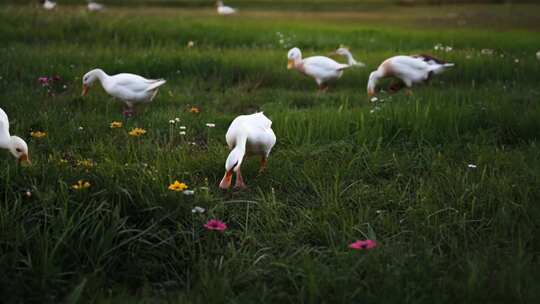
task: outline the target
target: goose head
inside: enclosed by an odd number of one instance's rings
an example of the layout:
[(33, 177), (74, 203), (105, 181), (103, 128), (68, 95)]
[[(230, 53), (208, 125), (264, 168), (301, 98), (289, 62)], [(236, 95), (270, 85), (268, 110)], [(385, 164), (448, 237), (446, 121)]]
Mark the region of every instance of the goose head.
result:
[(288, 58), (288, 63), (287, 68), (290, 69), (294, 68), (298, 63), (298, 62), (302, 60), (302, 54), (299, 48), (295, 47), (291, 49), (290, 49), (287, 56)]
[(89, 89), (97, 79), (98, 79), (105, 73), (100, 69), (93, 69), (85, 74), (82, 79), (83, 89), (82, 94), (80, 95), (84, 96), (87, 94)]
[(238, 172), (242, 163), (245, 153), (245, 147), (236, 146), (230, 153), (226, 161), (225, 166), (226, 171), (224, 176), (219, 186), (222, 189), (227, 189), (231, 186), (233, 171)]
[(377, 83), (381, 77), (379, 70), (372, 72), (369, 77), (367, 88), (367, 93), (370, 98), (376, 94), (376, 87)]
[(24, 140), (17, 136), (11, 136), (9, 143), (9, 150), (12, 155), (20, 161), (18, 162), (23, 162), (30, 163), (30, 159), (28, 153), (28, 148), (27, 144)]

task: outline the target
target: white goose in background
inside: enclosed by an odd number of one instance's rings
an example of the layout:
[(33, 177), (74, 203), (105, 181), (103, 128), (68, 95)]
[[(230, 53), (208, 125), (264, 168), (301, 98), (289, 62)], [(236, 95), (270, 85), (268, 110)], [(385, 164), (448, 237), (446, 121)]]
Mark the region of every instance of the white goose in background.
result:
[(241, 115), (234, 119), (229, 128), (226, 134), (226, 141), (231, 151), (227, 158), (225, 165), (225, 174), (219, 186), (222, 189), (227, 189), (231, 186), (233, 171), (237, 174), (236, 179), (235, 188), (244, 188), (246, 187), (241, 174), (241, 166), (246, 153), (259, 155), (261, 156), (260, 173), (266, 168), (269, 155), (276, 142), (276, 137), (271, 127), (272, 121), (261, 112), (249, 115)]
[(339, 63), (330, 58), (323, 56), (314, 56), (303, 59), (302, 54), (299, 48), (296, 47), (289, 50), (287, 57), (288, 57), (288, 62), (287, 69), (295, 69), (301, 73), (309, 76), (315, 79), (316, 82), (319, 87), (319, 91), (325, 91), (328, 87), (328, 83), (339, 79), (342, 75), (344, 70), (350, 67), (349, 65)]
[(217, 13), (220, 15), (231, 15), (236, 13), (237, 12), (236, 9), (232, 8), (233, 7), (225, 6), (223, 3), (223, 1), (217, 1), (216, 5), (217, 7)]
[(104, 5), (90, 0), (88, 3), (87, 7), (89, 11), (93, 12), (94, 11), (100, 11), (104, 9), (105, 8)]
[(42, 7), (47, 10), (53, 10), (57, 6), (56, 2), (51, 1), (47, 0), (46, 0), (40, 2), (42, 3)]
[(7, 149), (15, 157), (21, 162), (26, 162), (30, 163), (28, 152), (28, 146), (24, 140), (17, 136), (11, 136), (9, 132), (9, 120), (7, 115), (0, 107), (0, 148)]
[(405, 86), (408, 88), (407, 94), (411, 94), (410, 88), (414, 85), (426, 82), (430, 80), (432, 76), (442, 73), (448, 68), (454, 66), (454, 63), (448, 63), (428, 55), (414, 55), (410, 56), (400, 55), (385, 60), (378, 68), (378, 69), (370, 74), (367, 88), (367, 92), (370, 97), (376, 95), (376, 87), (379, 80), (383, 78), (394, 77), (399, 81), (390, 84), (390, 91), (395, 92)]
[(129, 116), (133, 115), (133, 108), (135, 104), (146, 103), (150, 103), (157, 94), (159, 88), (167, 82), (163, 79), (147, 79), (135, 74), (125, 73), (110, 76), (100, 69), (94, 69), (85, 74), (82, 79), (83, 87), (82, 96), (85, 96), (90, 88), (96, 80), (100, 81), (103, 88), (108, 94), (119, 99), (124, 102), (128, 109), (124, 111), (124, 115)]
[(340, 55), (346, 57), (347, 61), (347, 64), (352, 67), (364, 67), (366, 66), (364, 63), (356, 61), (353, 56), (349, 49), (350, 48), (345, 47), (341, 46), (343, 47), (340, 47), (329, 55)]

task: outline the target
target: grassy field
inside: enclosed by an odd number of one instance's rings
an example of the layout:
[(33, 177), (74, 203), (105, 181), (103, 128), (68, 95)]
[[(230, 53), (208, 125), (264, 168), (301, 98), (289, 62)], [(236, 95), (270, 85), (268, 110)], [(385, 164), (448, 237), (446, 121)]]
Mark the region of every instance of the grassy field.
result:
[[(54, 13), (23, 6), (0, 6), (0, 106), (11, 116), (11, 132), (28, 140), (33, 166), (21, 167), (6, 151), (0, 154), (0, 292), (1, 303), (147, 302), (210, 303), (532, 303), (540, 300), (540, 206), (540, 61), (535, 57), (540, 48), (539, 5), (495, 6), (475, 6), (374, 8), (364, 11), (311, 13), (247, 10), (232, 18), (217, 18), (210, 9), (112, 8), (102, 14), (89, 14), (77, 7), (62, 7)], [(249, 158), (243, 170), (249, 189), (239, 192), (223, 192), (218, 189), (228, 151), (223, 137), (234, 116), (260, 110), (271, 118), (278, 140), (265, 173), (257, 177), (258, 161)], [(365, 93), (368, 74), (390, 55), (426, 52), (458, 64), (427, 86), (416, 88), (413, 96), (381, 94), (377, 103), (370, 102)], [(132, 119), (124, 120), (120, 104), (95, 86), (86, 98), (80, 98), (82, 74), (97, 66), (110, 73), (129, 72), (168, 80), (153, 103)], [(325, 94), (317, 94), (314, 81), (286, 68), (286, 51), (293, 46), (301, 47), (305, 55), (325, 54), (345, 43), (368, 68), (350, 70)], [(375, 239), (379, 245), (370, 251), (353, 251), (347, 245), (358, 239)], [(61, 76), (53, 96), (37, 82), (38, 76)], [(222, 219), (230, 227), (223, 233), (207, 231), (202, 226), (210, 218)], [(196, 193), (188, 195), (167, 190), (174, 180), (185, 182)], [(128, 132), (138, 126), (148, 132), (140, 137), (129, 137)], [(88, 181), (91, 187), (78, 191), (71, 187), (80, 180)], [(453, 48), (448, 52), (433, 50), (438, 43)], [(32, 131), (47, 132), (44, 138), (30, 137)], [(207, 209), (203, 214), (191, 213), (195, 205)], [(110, 129), (112, 121), (124, 122), (122, 128)]]

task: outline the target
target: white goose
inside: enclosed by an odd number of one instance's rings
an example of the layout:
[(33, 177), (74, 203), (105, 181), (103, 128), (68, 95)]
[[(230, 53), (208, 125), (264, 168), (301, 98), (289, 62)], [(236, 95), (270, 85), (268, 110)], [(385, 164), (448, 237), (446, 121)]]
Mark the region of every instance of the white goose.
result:
[(236, 9), (232, 8), (233, 7), (225, 6), (223, 3), (223, 1), (217, 1), (216, 5), (217, 7), (217, 13), (220, 15), (231, 15), (236, 13), (237, 12)]
[(15, 136), (11, 136), (9, 132), (9, 120), (7, 115), (0, 107), (0, 148), (7, 149), (15, 157), (21, 162), (26, 162), (31, 163), (28, 155), (28, 147), (25, 141), (19, 137)]
[(341, 46), (343, 47), (340, 47), (329, 55), (340, 55), (346, 57), (347, 61), (347, 64), (352, 67), (364, 67), (366, 66), (364, 63), (356, 61), (353, 56), (349, 49), (350, 48), (345, 47)]
[(241, 115), (234, 119), (229, 128), (226, 134), (226, 140), (231, 151), (225, 163), (225, 175), (220, 183), (219, 187), (223, 189), (227, 189), (231, 186), (233, 171), (237, 173), (235, 188), (244, 188), (246, 187), (241, 174), (241, 165), (246, 153), (261, 155), (260, 171), (262, 172), (266, 167), (268, 158), (271, 151), (276, 142), (276, 137), (271, 127), (272, 122), (261, 112), (249, 115)]
[(396, 78), (399, 80), (391, 84), (390, 91), (394, 92), (400, 89), (405, 85), (408, 89), (407, 94), (411, 93), (410, 89), (413, 85), (425, 82), (430, 80), (432, 76), (442, 73), (448, 68), (454, 66), (454, 63), (448, 63), (428, 55), (418, 55), (408, 56), (400, 55), (385, 60), (378, 68), (378, 69), (370, 74), (367, 89), (368, 96), (374, 96), (376, 93), (376, 86), (378, 81), (383, 78), (392, 77)]
[(343, 75), (343, 70), (349, 68), (350, 66), (346, 64), (341, 64), (328, 57), (320, 56), (315, 56), (302, 59), (302, 54), (299, 48), (296, 47), (289, 50), (287, 57), (288, 57), (288, 69), (296, 69), (301, 73), (309, 76), (315, 79), (320, 91), (325, 91), (328, 87), (328, 83), (338, 79)]
[(100, 69), (94, 69), (85, 74), (82, 79), (83, 87), (82, 96), (85, 96), (90, 88), (96, 80), (100, 81), (103, 88), (108, 94), (121, 100), (126, 104), (128, 108), (123, 114), (131, 115), (133, 112), (133, 105), (140, 103), (148, 103), (152, 101), (158, 92), (158, 88), (167, 82), (163, 79), (147, 79), (135, 74), (125, 73), (110, 76)]
[(96, 11), (100, 11), (104, 9), (105, 8), (103, 4), (98, 3), (91, 0), (89, 1), (87, 6), (88, 10), (92, 12)]
[(51, 1), (47, 0), (43, 0), (45, 1), (41, 1), (42, 3), (43, 8), (47, 10), (53, 10), (57, 6), (56, 2)]

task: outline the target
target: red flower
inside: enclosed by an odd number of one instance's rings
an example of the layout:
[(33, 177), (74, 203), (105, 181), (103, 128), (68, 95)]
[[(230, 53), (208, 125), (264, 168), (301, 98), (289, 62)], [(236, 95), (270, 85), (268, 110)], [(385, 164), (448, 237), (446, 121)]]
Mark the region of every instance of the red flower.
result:
[(357, 240), (357, 241), (350, 244), (349, 243), (349, 248), (357, 250), (369, 250), (375, 248), (377, 245), (376, 241), (372, 240)]
[(208, 230), (214, 230), (222, 232), (227, 229), (227, 224), (219, 220), (215, 219), (210, 219), (205, 225), (204, 223), (204, 227)]

